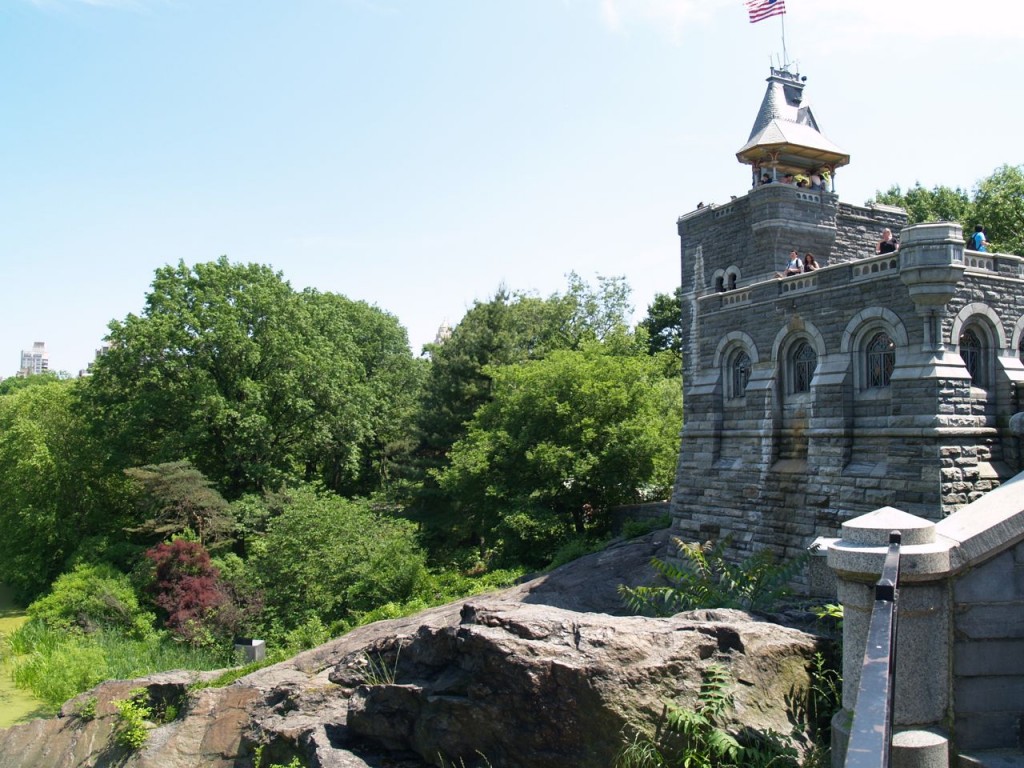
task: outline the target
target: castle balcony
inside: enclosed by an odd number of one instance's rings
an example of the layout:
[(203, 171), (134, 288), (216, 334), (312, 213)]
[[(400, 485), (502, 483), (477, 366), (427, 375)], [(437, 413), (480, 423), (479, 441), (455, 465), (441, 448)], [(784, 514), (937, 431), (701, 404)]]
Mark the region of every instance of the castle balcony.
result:
[(871, 290), (870, 283), (897, 280), (918, 282), (938, 279), (944, 292), (952, 293), (960, 280), (994, 278), (1024, 280), (1024, 257), (1013, 254), (961, 251), (955, 237), (947, 241), (945, 250), (935, 253), (924, 264), (916, 257), (912, 265), (898, 252), (878, 255), (872, 254), (857, 260), (825, 264), (815, 271), (792, 276), (755, 279), (734, 289), (701, 295), (698, 299), (701, 314), (797, 297), (803, 294), (820, 291), (837, 291), (841, 295), (851, 292), (858, 294)]

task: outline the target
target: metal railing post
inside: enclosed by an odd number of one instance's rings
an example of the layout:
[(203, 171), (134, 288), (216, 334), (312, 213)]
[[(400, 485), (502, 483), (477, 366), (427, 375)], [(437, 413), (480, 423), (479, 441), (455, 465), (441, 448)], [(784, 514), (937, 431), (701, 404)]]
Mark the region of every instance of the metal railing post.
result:
[(874, 600), (867, 634), (867, 638), (844, 768), (887, 768), (890, 764), (894, 707), (898, 585), (900, 562), (900, 532), (892, 531), (889, 537), (889, 545), (880, 578), (874, 588)]

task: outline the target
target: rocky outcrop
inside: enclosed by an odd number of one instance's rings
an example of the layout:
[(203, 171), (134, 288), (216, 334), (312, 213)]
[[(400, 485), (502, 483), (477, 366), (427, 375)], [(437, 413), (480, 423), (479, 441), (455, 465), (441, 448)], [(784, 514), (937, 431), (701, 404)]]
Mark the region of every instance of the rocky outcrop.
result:
[[(187, 691), (200, 676), (194, 673), (163, 674), (138, 681), (105, 683), (89, 694), (97, 699), (95, 718), (76, 716), (82, 697), (66, 704), (59, 717), (22, 724), (0, 732), (0, 768), (107, 766), (248, 768), (260, 747), (264, 765), (287, 763), (294, 756), (321, 768), (464, 766), (607, 768), (636, 724), (655, 724), (668, 701), (692, 705), (699, 691), (702, 671), (714, 662), (728, 666), (735, 681), (735, 719), (747, 726), (790, 732), (790, 705), (808, 685), (809, 662), (818, 645), (815, 637), (734, 611), (702, 611), (667, 619), (615, 616), (599, 607), (621, 609), (609, 586), (614, 577), (598, 576), (594, 568), (627, 569), (630, 558), (646, 563), (657, 537), (607, 551), (510, 590), (359, 628), (323, 646), (251, 674), (227, 686)], [(178, 703), (178, 717), (153, 729), (145, 746), (133, 754), (113, 744), (114, 702), (142, 685), (157, 699)], [(635, 562), (627, 577), (615, 583), (637, 583), (648, 570)], [(592, 585), (606, 582), (606, 588), (586, 589), (588, 569)]]

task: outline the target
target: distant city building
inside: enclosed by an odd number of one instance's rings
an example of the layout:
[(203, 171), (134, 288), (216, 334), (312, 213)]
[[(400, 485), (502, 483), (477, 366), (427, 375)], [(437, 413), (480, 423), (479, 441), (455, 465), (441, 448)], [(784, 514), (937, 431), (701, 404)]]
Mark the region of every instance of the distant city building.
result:
[(49, 364), (48, 355), (45, 342), (34, 342), (32, 350), (23, 350), (21, 353), (21, 360), (19, 370), (17, 375), (24, 377), (46, 373), (49, 369)]
[(92, 375), (93, 368), (97, 360), (108, 352), (112, 346), (109, 342), (103, 342), (102, 346), (95, 350), (94, 360), (89, 363), (86, 369), (81, 369), (79, 372), (79, 378), (80, 378)]

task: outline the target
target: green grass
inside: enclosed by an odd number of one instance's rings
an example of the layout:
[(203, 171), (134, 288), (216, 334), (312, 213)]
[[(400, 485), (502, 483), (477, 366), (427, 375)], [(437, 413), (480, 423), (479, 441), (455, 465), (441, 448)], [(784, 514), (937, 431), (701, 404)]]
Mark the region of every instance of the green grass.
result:
[(144, 640), (130, 639), (112, 632), (100, 631), (89, 635), (49, 630), (38, 622), (30, 621), (7, 638), (3, 654), (9, 663), (15, 683), (22, 688), (27, 689), (53, 709), (58, 708), (62, 703), (107, 679), (130, 679), (157, 672), (178, 669), (206, 670), (220, 668), (234, 663), (234, 654), (229, 650), (196, 649), (172, 640), (165, 634), (156, 634)]

